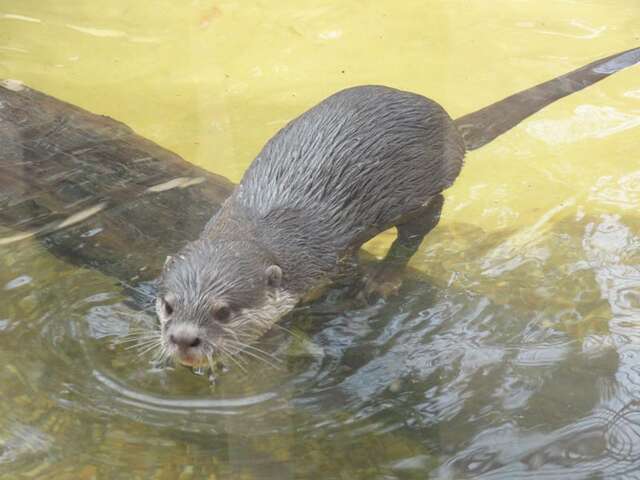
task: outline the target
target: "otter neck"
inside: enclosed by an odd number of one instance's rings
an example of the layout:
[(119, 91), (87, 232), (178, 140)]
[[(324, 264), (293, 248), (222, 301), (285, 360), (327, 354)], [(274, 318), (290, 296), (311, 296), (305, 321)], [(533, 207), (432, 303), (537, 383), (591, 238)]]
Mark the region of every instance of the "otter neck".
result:
[(286, 209), (272, 210), (265, 214), (245, 209), (230, 198), (203, 231), (203, 236), (213, 241), (220, 240), (240, 240), (254, 243), (265, 255), (282, 268), (284, 275), (284, 289), (300, 298), (324, 284), (337, 273), (339, 260), (335, 244), (324, 231), (320, 219), (311, 219), (299, 211)]

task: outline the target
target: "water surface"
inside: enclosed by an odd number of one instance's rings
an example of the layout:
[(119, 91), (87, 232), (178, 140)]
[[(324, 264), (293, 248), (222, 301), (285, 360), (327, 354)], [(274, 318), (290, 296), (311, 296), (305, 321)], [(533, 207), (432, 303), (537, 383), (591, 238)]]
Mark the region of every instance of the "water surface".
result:
[[(255, 361), (246, 375), (234, 368), (214, 388), (185, 369), (162, 369), (120, 342), (134, 326), (152, 324), (153, 318), (131, 308), (128, 296), (111, 277), (63, 263), (29, 240), (0, 247), (0, 475), (4, 478), (176, 478), (289, 479), (635, 478), (640, 476), (640, 166), (640, 77), (635, 66), (548, 107), (489, 145), (470, 154), (460, 179), (447, 193), (443, 218), (411, 263), (414, 270), (398, 297), (364, 308), (330, 297), (289, 317), (283, 325), (294, 332), (274, 331), (260, 345), (283, 361), (279, 370)], [(640, 7), (635, 1), (545, 2), (457, 2), (220, 2), (50, 2), (0, 0), (0, 77), (17, 79), (62, 99), (125, 122), (139, 132), (193, 162), (237, 181), (261, 145), (288, 120), (340, 87), (376, 82), (418, 92), (438, 100), (454, 118), (589, 62), (640, 44)], [(393, 236), (386, 234), (368, 244), (369, 251), (380, 255)]]

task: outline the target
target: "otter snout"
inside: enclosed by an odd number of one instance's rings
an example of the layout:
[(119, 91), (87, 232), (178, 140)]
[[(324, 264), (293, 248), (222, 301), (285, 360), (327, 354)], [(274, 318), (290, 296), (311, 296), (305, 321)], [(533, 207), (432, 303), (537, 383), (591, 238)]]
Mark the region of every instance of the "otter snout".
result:
[(203, 340), (205, 333), (200, 331), (198, 327), (186, 324), (181, 324), (168, 329), (165, 335), (165, 340), (170, 353), (181, 363), (188, 366), (197, 366), (206, 362), (206, 354), (203, 349), (204, 344)]
[(190, 348), (199, 346), (202, 340), (197, 336), (189, 334), (169, 334), (169, 342), (177, 346), (180, 351), (188, 351)]

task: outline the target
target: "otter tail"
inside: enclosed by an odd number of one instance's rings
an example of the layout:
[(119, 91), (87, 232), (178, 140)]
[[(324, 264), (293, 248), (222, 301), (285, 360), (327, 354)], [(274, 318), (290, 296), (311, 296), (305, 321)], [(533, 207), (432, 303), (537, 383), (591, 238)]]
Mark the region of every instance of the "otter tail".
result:
[(456, 119), (454, 123), (462, 135), (467, 150), (473, 150), (481, 147), (512, 128), (531, 115), (553, 102), (593, 84), (625, 68), (640, 62), (640, 48), (634, 48), (593, 62), (576, 70), (533, 87), (517, 93), (477, 111)]

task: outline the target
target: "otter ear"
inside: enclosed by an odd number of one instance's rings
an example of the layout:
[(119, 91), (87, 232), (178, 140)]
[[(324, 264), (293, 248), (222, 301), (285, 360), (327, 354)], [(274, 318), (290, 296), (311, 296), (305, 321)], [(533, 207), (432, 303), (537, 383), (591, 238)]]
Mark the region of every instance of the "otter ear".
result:
[(280, 287), (282, 280), (282, 272), (281, 268), (277, 265), (272, 265), (267, 268), (265, 272), (267, 280), (267, 285), (271, 287), (276, 288)]

